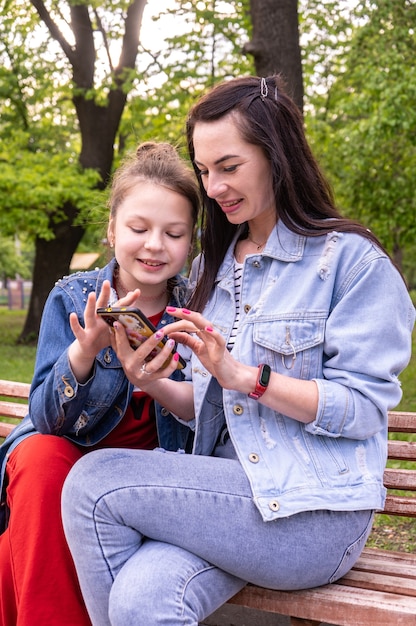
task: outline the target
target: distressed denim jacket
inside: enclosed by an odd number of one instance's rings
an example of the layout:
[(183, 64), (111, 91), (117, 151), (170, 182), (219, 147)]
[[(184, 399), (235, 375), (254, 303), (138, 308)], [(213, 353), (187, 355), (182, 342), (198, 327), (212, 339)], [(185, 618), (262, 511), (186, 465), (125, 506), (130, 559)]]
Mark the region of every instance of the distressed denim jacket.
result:
[[(306, 238), (290, 231), (279, 221), (262, 252), (248, 256), (244, 261), (240, 305), (240, 325), (232, 353), (238, 361), (254, 366), (267, 362), (274, 371), (286, 376), (317, 381), (319, 403), (315, 419), (306, 425), (273, 410), (239, 392), (221, 389), (196, 357), (192, 356), (192, 374), (196, 408), (194, 453), (211, 455), (226, 423), (233, 447), (250, 481), (255, 503), (266, 521), (308, 510), (324, 509), (339, 510), (381, 509), (385, 502), (383, 475), (387, 452), (387, 411), (398, 404), (401, 398), (399, 375), (410, 359), (415, 310), (402, 279), (387, 256), (369, 241), (358, 235), (334, 232), (324, 236)], [(237, 237), (230, 247), (217, 276), (215, 287), (203, 314), (228, 341), (235, 317), (233, 250)], [(202, 269), (197, 258), (192, 268), (191, 283)]]
[[(22, 439), (36, 433), (64, 436), (80, 445), (88, 446), (96, 444), (112, 431), (122, 418), (129, 404), (134, 387), (126, 377), (117, 356), (110, 346), (97, 355), (92, 375), (84, 385), (78, 383), (71, 369), (68, 357), (68, 349), (74, 338), (69, 323), (69, 313), (75, 310), (82, 325), (85, 305), (89, 293), (95, 291), (98, 295), (105, 279), (112, 281), (115, 261), (113, 260), (102, 269), (75, 273), (58, 281), (47, 299), (42, 318), (35, 368), (29, 399), (29, 413), (7, 438), (0, 448), (1, 477), (3, 482), (6, 462), (10, 453)], [(188, 427), (180, 423), (162, 406), (156, 405), (156, 420), (160, 445), (166, 449), (175, 451), (186, 447), (190, 431)], [(178, 275), (171, 299), (172, 306), (183, 306), (187, 290), (187, 280)], [(174, 319), (165, 312), (158, 326), (163, 326)], [(183, 376), (178, 369), (173, 376), (179, 379)]]

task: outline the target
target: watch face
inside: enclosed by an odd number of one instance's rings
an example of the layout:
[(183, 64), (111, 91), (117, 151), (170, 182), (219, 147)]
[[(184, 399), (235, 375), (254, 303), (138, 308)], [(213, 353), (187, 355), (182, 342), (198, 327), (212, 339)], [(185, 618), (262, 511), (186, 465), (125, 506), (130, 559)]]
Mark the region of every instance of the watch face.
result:
[(259, 379), (259, 384), (262, 386), (267, 386), (269, 382), (271, 373), (271, 367), (267, 365), (263, 365), (261, 373)]

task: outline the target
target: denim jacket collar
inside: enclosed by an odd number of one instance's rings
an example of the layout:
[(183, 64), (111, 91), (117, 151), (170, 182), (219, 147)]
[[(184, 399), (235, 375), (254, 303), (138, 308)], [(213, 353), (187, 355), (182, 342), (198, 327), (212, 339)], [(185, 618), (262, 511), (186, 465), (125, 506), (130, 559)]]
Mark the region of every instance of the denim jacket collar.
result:
[[(271, 233), (261, 254), (270, 258), (287, 262), (296, 262), (302, 259), (306, 243), (306, 237), (293, 232), (288, 229), (280, 219)], [(224, 261), (217, 275), (217, 282), (220, 282), (228, 273), (234, 264), (234, 249), (246, 225), (241, 225), (238, 230), (225, 256)]]

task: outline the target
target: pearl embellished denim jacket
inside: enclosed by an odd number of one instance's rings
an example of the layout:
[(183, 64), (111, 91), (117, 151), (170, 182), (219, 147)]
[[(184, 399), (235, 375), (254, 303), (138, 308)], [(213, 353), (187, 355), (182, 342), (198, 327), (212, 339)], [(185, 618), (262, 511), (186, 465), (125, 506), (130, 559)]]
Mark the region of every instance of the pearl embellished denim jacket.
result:
[[(98, 294), (105, 279), (112, 280), (115, 263), (114, 259), (102, 269), (75, 273), (58, 281), (48, 297), (42, 317), (35, 368), (29, 399), (29, 413), (7, 438), (0, 448), (1, 480), (3, 485), (6, 461), (10, 453), (22, 439), (37, 432), (62, 436), (87, 447), (98, 443), (120, 422), (129, 404), (134, 387), (126, 377), (117, 356), (110, 346), (99, 353), (96, 358), (93, 373), (85, 384), (78, 383), (71, 369), (68, 357), (68, 348), (74, 339), (69, 323), (69, 313), (75, 311), (83, 324), (83, 314), (88, 294), (93, 291)], [(185, 449), (190, 432), (188, 427), (178, 422), (166, 409), (156, 404), (156, 419), (160, 445), (168, 450)], [(187, 280), (178, 275), (170, 303), (173, 306), (183, 306), (187, 290)], [(174, 320), (165, 312), (159, 326), (163, 326)], [(178, 369), (173, 376), (179, 380), (183, 376)]]
[[(383, 476), (387, 452), (387, 411), (398, 404), (401, 398), (399, 375), (410, 359), (415, 310), (401, 277), (385, 254), (369, 241), (356, 234), (331, 232), (328, 236), (306, 237), (293, 233), (279, 221), (262, 252), (246, 257), (243, 269), (240, 304), (241, 320), (232, 353), (238, 361), (253, 366), (266, 362), (283, 376), (316, 380), (320, 400), (315, 419), (306, 425), (275, 411), (237, 391), (221, 389), (196, 357), (192, 356), (192, 377), (196, 409), (194, 453), (208, 455), (212, 454), (226, 422), (231, 441), (250, 482), (254, 501), (265, 521), (318, 509), (343, 510), (378, 509), (383, 507), (385, 496)], [(233, 253), (237, 237), (230, 247), (218, 273), (214, 289), (203, 313), (227, 341), (235, 318)], [(202, 270), (196, 258), (191, 273), (191, 284)]]

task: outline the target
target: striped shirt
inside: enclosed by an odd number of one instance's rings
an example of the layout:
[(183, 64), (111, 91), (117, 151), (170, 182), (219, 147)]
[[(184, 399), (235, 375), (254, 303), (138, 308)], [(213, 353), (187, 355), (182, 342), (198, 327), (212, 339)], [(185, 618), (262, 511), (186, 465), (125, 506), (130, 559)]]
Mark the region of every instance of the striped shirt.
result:
[(236, 313), (234, 322), (227, 346), (230, 351), (234, 345), (239, 325), (240, 319), (240, 311), (241, 289), (242, 278), (243, 268), (243, 264), (238, 263), (235, 259), (234, 264), (234, 289), (235, 301)]

